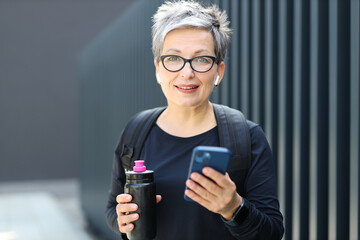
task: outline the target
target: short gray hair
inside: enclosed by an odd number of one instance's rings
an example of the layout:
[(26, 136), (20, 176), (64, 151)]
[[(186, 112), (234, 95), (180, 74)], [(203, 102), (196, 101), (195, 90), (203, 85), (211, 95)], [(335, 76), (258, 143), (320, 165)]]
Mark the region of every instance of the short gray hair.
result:
[(229, 45), (231, 34), (231, 30), (229, 27), (229, 22), (227, 19), (227, 15), (225, 11), (221, 11), (216, 5), (206, 6), (206, 7), (192, 0), (190, 1), (180, 0), (182, 1), (167, 1), (161, 5), (153, 16), (152, 37), (152, 50), (154, 55), (154, 59), (159, 62), (165, 37), (171, 30), (182, 28), (201, 28), (209, 30), (212, 33), (214, 41), (215, 49), (214, 48), (218, 64), (224, 60)]

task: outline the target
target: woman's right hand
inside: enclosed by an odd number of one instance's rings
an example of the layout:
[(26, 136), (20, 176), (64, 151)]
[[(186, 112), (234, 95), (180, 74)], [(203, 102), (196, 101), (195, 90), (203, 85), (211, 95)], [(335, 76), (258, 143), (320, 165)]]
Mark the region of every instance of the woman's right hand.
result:
[[(118, 203), (116, 207), (118, 225), (119, 227), (119, 231), (122, 233), (127, 233), (133, 230), (134, 226), (133, 222), (139, 219), (139, 215), (138, 213), (134, 213), (126, 214), (127, 213), (136, 211), (138, 209), (138, 205), (134, 203), (131, 203), (133, 197), (129, 194), (119, 194), (116, 198), (117, 203)], [(161, 201), (161, 195), (156, 195), (156, 201), (157, 203)]]
[(122, 233), (127, 233), (133, 230), (134, 226), (131, 222), (138, 220), (140, 214), (136, 213), (126, 214), (128, 212), (133, 212), (137, 210), (138, 209), (138, 205), (134, 203), (130, 203), (133, 197), (129, 194), (121, 194), (116, 197), (117, 204), (116, 208), (118, 225), (119, 227), (119, 231)]

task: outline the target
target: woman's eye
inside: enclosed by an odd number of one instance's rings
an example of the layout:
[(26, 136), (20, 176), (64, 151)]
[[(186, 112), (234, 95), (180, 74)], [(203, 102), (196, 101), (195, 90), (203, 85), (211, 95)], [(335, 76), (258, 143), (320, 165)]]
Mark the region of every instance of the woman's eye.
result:
[(196, 61), (200, 63), (209, 63), (210, 62), (208, 58), (204, 57), (198, 57), (200, 58), (196, 58)]
[(179, 61), (180, 58), (177, 56), (169, 56), (166, 60), (166, 61), (173, 62)]

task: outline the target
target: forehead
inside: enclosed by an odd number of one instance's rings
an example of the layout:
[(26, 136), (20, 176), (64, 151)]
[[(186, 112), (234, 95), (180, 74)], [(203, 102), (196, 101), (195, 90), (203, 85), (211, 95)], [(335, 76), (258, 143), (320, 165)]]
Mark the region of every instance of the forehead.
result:
[(169, 32), (166, 36), (164, 40), (162, 53), (174, 52), (185, 53), (189, 53), (189, 54), (201, 51), (206, 51), (214, 55), (214, 42), (212, 34), (208, 30), (200, 28), (182, 28), (180, 29), (176, 29)]

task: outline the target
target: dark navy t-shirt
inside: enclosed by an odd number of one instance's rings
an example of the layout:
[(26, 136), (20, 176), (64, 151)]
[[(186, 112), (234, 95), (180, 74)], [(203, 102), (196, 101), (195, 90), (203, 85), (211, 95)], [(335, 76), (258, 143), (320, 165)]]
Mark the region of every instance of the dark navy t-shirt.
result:
[(162, 201), (157, 206), (157, 239), (170, 239), (193, 240), (205, 239), (209, 240), (228, 239), (234, 239), (225, 227), (220, 215), (211, 212), (198, 204), (199, 203), (185, 201), (184, 196), (185, 184), (188, 172), (192, 151), (195, 146), (203, 145), (208, 146), (219, 146), (219, 140), (217, 127), (199, 135), (185, 138), (173, 136), (165, 132), (155, 124), (146, 140), (141, 155), (141, 159), (144, 159), (148, 169), (154, 170), (154, 176), (156, 185), (157, 193), (162, 195)]
[[(198, 240), (257, 239), (266, 240), (281, 239), (284, 233), (283, 218), (279, 208), (279, 202), (277, 196), (277, 188), (275, 168), (270, 147), (263, 131), (259, 125), (247, 120), (251, 142), (251, 164), (245, 180), (243, 198), (244, 205), (235, 212), (232, 219), (227, 221), (218, 214), (213, 213), (195, 202), (188, 202), (184, 200), (185, 184), (193, 148), (200, 145), (219, 146), (219, 136), (217, 127), (196, 136), (185, 138), (173, 136), (165, 132), (156, 125), (151, 129), (142, 149), (141, 158), (145, 160), (148, 168), (155, 171), (155, 181), (157, 189), (157, 194), (162, 194), (162, 200), (157, 206), (157, 224), (158, 228), (156, 240)], [(120, 145), (116, 149), (113, 173), (112, 186), (106, 211), (108, 224), (115, 231), (119, 231), (116, 208), (116, 195), (123, 193), (123, 187), (125, 183), (125, 174), (121, 166), (120, 153)], [(234, 169), (229, 169), (234, 182), (238, 181), (238, 175)], [(123, 239), (127, 239), (125, 234), (122, 234)]]

